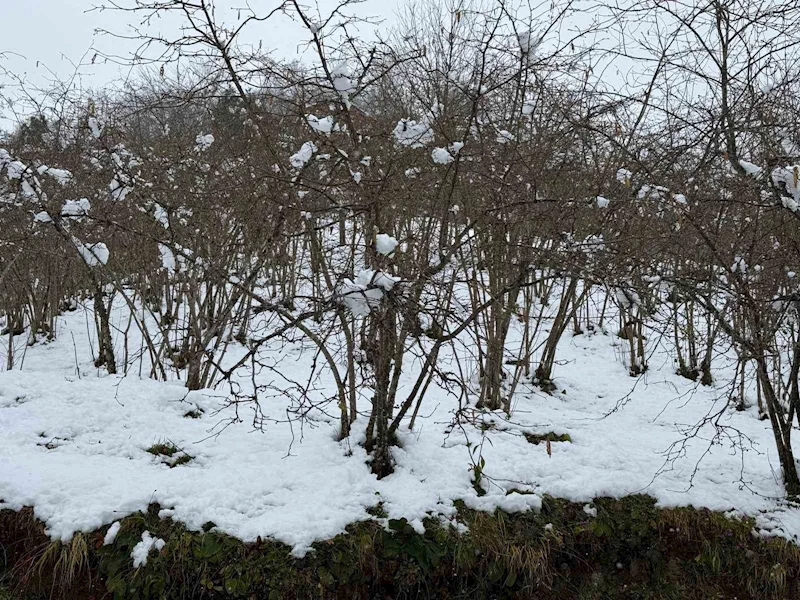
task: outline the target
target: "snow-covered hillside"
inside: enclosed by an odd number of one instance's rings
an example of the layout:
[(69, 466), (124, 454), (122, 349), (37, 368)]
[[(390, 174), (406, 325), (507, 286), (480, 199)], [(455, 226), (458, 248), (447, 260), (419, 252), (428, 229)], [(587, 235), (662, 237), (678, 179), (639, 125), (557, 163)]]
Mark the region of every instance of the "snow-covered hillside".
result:
[[(0, 508), (32, 506), (53, 537), (68, 540), (75, 531), (90, 531), (158, 502), (163, 513), (196, 529), (211, 521), (221, 530), (248, 541), (270, 536), (291, 545), (298, 556), (306, 552), (312, 542), (334, 536), (354, 521), (373, 518), (367, 511), (381, 503), (390, 518), (405, 517), (418, 528), (426, 515), (453, 518), (455, 499), (480, 509), (536, 510), (544, 493), (586, 503), (589, 513), (593, 497), (650, 493), (664, 506), (688, 505), (757, 516), (764, 535), (800, 536), (800, 510), (785, 504), (768, 422), (759, 420), (755, 408), (740, 412), (729, 406), (725, 389), (707, 388), (675, 375), (671, 358), (657, 350), (646, 375), (634, 379), (617, 359), (620, 339), (608, 333), (581, 334), (562, 341), (554, 391), (550, 396), (529, 384), (521, 385), (514, 396), (511, 414), (478, 412), (438, 387), (426, 396), (413, 432), (401, 427), (394, 451), (395, 472), (379, 481), (371, 472), (358, 435), (337, 442), (337, 418), (313, 409), (302, 419), (289, 413), (281, 395), (262, 407), (267, 422), (254, 431), (252, 407), (225, 403), (225, 389), (189, 391), (178, 381), (158, 382), (130, 373), (126, 376), (107, 376), (93, 366), (87, 337), (85, 306), (58, 319), (58, 339), (28, 347), (22, 368), (0, 373)], [(285, 358), (281, 368), (286, 381), (302, 381), (314, 356), (296, 345), (273, 349)], [(180, 452), (173, 457), (156, 456), (147, 451), (155, 443), (174, 444)], [(570, 441), (533, 444), (531, 435), (552, 433), (568, 434)], [(474, 486), (476, 464), (482, 464), (481, 497)], [(192, 459), (171, 469), (170, 463), (185, 453)], [(123, 322), (123, 307), (117, 307), (114, 320)]]
[[(140, 52), (130, 57), (95, 55), (51, 91), (26, 89), (26, 76), (6, 72), (0, 47), (0, 112), (11, 84), (30, 107), (10, 106), (17, 124), (0, 139), (0, 509), (32, 508), (54, 539), (67, 540), (153, 506), (195, 531), (214, 529), (247, 541), (270, 538), (289, 544), (298, 557), (357, 521), (405, 518), (418, 531), (430, 516), (465, 528), (464, 509), (537, 511), (551, 494), (600, 528), (604, 496), (651, 495), (660, 505), (704, 507), (745, 519), (739, 533), (789, 538), (790, 552), (800, 549), (800, 200), (800, 2), (606, 3), (415, 0), (388, 35), (368, 35), (377, 22), (357, 10), (361, 1), (256, 3), (235, 10), (223, 0), (100, 0), (131, 23)], [(82, 69), (105, 59), (131, 64), (124, 86), (99, 91), (83, 89)], [(282, 61), (267, 43), (284, 16), (303, 30), (302, 61)], [(136, 530), (135, 565), (168, 541), (153, 518), (145, 535)], [(780, 594), (788, 571), (766, 569)]]

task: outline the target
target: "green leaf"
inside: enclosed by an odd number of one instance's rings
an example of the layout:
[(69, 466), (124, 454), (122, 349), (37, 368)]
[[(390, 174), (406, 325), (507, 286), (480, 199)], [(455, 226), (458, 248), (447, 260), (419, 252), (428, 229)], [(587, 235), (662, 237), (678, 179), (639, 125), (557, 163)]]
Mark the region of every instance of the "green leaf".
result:
[(201, 545), (194, 550), (195, 557), (201, 560), (207, 560), (213, 557), (222, 551), (223, 547), (216, 537), (217, 536), (207, 535), (203, 537)]
[(488, 573), (489, 579), (493, 583), (499, 582), (503, 575), (504, 569), (502, 565), (498, 562), (494, 562), (490, 565)]

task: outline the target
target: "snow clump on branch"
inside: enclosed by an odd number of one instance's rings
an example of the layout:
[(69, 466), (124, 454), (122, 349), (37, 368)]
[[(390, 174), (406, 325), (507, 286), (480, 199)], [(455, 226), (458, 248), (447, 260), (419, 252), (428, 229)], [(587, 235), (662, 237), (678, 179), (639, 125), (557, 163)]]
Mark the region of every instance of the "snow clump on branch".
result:
[(389, 291), (399, 282), (400, 278), (382, 272), (366, 269), (357, 274), (355, 281), (345, 278), (338, 288), (337, 295), (340, 301), (356, 316), (366, 316), (379, 305), (385, 293)]
[(375, 243), (375, 248), (377, 252), (383, 255), (391, 255), (394, 251), (398, 244), (397, 239), (387, 234), (376, 234)]
[(205, 151), (214, 143), (215, 139), (212, 133), (207, 134), (199, 134), (195, 140), (196, 144), (195, 148), (194, 148), (196, 152), (201, 152)]
[(392, 132), (398, 145), (414, 148), (421, 148), (431, 143), (434, 138), (434, 134), (429, 124), (423, 121), (419, 122), (411, 119), (404, 118), (399, 121)]
[(290, 162), (293, 168), (301, 168), (311, 160), (313, 153), (317, 151), (316, 145), (310, 141), (306, 141), (301, 147), (299, 151), (290, 157)]

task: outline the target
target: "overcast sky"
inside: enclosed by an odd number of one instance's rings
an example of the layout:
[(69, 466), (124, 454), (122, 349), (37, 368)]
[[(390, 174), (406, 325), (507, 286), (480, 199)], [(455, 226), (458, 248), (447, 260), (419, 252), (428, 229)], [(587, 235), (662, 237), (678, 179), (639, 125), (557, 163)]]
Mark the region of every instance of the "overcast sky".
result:
[[(141, 43), (104, 34), (103, 30), (122, 35), (133, 35), (132, 26), (141, 26), (143, 14), (97, 9), (104, 4), (109, 5), (111, 0), (0, 0), (0, 101), (0, 130), (11, 130), (19, 117), (31, 113), (30, 105), (20, 101), (20, 80), (24, 81), (25, 93), (35, 96), (52, 87), (56, 81), (68, 82), (72, 90), (95, 90), (117, 85), (129, 78), (132, 72), (129, 66), (104, 60), (103, 55), (131, 57)], [(314, 54), (308, 47), (311, 33), (295, 18), (279, 14), (266, 21), (252, 24), (242, 37), (244, 41), (272, 51), (280, 58), (291, 60), (302, 59), (305, 53)], [(351, 32), (366, 40), (379, 31), (385, 31), (397, 23), (397, 13), (407, 4), (419, 6), (423, 0), (362, 0), (357, 5), (348, 7), (349, 14), (381, 21), (380, 27), (363, 25)], [(213, 0), (216, 20), (235, 28), (241, 15), (237, 8), (249, 6), (259, 15), (268, 14), (284, 0)], [(591, 12), (572, 12), (558, 28), (567, 27), (561, 34), (562, 39), (571, 39), (577, 30), (589, 31), (593, 17)], [(172, 39), (178, 34), (181, 21), (176, 17), (155, 19), (146, 30)], [(342, 0), (300, 0), (306, 15), (326, 17)], [(616, 77), (623, 80), (617, 67), (615, 73), (603, 69), (602, 78)], [(130, 7), (136, 0), (112, 0)], [(543, 4), (544, 18), (548, 15), (548, 4)], [(597, 37), (588, 40), (596, 46)], [(9, 107), (8, 98), (16, 99)], [(553, 4), (549, 9), (552, 17), (554, 9)]]
[[(135, 21), (132, 15), (108, 10), (91, 10), (104, 0), (0, 0), (0, 68), (24, 78), (29, 89), (47, 88), (55, 78), (63, 81), (73, 76), (79, 63), (84, 63), (79, 70), (79, 81), (82, 88), (98, 88), (126, 78), (129, 74), (128, 68), (98, 59), (95, 64), (89, 64), (95, 52), (123, 55), (132, 53), (138, 45), (98, 33), (97, 30), (108, 30), (117, 33), (126, 33), (131, 22)], [(305, 48), (303, 42), (309, 37), (304, 28), (286, 17), (280, 16), (251, 29), (247, 39), (263, 42), (264, 48), (273, 49), (287, 59), (301, 58)], [(383, 30), (396, 22), (396, 10), (403, 0), (367, 0), (357, 7), (358, 15), (383, 19)], [(248, 4), (262, 14), (275, 7), (280, 0), (215, 0), (222, 17), (235, 24), (236, 14), (226, 10)], [(0, 92), (7, 96), (16, 94), (14, 78), (0, 72)], [(305, 1), (301, 4), (317, 7), (324, 14), (337, 4), (334, 0)], [(162, 33), (175, 32), (175, 24), (161, 20), (156, 26)], [(0, 128), (9, 124), (10, 109), (3, 106), (0, 110)]]

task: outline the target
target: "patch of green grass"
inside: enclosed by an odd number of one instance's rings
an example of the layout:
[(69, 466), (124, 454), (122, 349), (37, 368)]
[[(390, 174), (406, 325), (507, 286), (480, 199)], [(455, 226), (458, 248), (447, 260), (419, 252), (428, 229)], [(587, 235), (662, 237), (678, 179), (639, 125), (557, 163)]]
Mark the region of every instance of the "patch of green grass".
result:
[(369, 514), (377, 518), (387, 518), (388, 514), (384, 507), (383, 502), (380, 502), (374, 506), (367, 508), (366, 511)]
[(189, 463), (194, 457), (183, 451), (171, 442), (159, 442), (148, 448), (146, 451), (158, 457), (165, 457), (164, 463), (168, 465), (172, 468)]
[(18, 600), (16, 597), (12, 595), (11, 591), (7, 588), (0, 582), (0, 600)]
[(180, 451), (178, 447), (171, 442), (160, 442), (154, 444), (147, 449), (147, 453), (148, 452), (156, 456), (162, 456), (171, 457)]
[[(659, 509), (649, 496), (632, 496), (621, 499), (596, 498), (597, 517), (586, 515), (581, 504), (545, 496), (540, 512), (514, 513), (474, 511), (459, 503), (456, 519), (467, 528), (464, 534), (439, 519), (426, 518), (424, 534), (418, 532), (404, 519), (389, 519), (386, 528), (374, 520), (349, 525), (345, 533), (317, 544), (303, 560), (292, 557), (291, 548), (277, 541), (260, 539), (248, 544), (214, 530), (212, 523), (202, 531), (189, 531), (180, 523), (158, 518), (160, 506), (124, 519), (114, 544), (102, 546), (103, 530), (84, 536), (87, 545), (51, 551), (53, 559), (62, 558), (62, 572), (29, 570), (25, 553), (15, 556), (15, 574), (32, 590), (54, 590), (68, 599), (87, 598), (85, 578), (93, 578), (97, 598), (131, 599), (254, 598), (273, 600), (288, 598), (368, 600), (374, 598), (501, 599), (666, 600), (734, 598), (741, 600), (781, 600), (800, 597), (800, 548), (783, 539), (754, 539), (752, 519), (729, 519), (723, 514), (689, 508)], [(133, 570), (130, 554), (145, 529), (167, 542), (164, 550), (150, 554), (147, 564)], [(3, 523), (19, 513), (0, 512), (0, 541), (9, 548), (14, 538), (3, 539)], [(31, 526), (42, 537), (44, 529), (30, 521), (15, 534), (23, 537)], [(35, 554), (38, 542), (25, 546)], [(379, 503), (372, 514), (382, 514)], [(76, 569), (70, 576), (63, 568)]]
[(172, 468), (189, 463), (194, 458), (186, 453), (183, 453), (170, 462), (169, 463), (170, 467)]
[(523, 435), (529, 443), (537, 445), (543, 442), (572, 442), (570, 435), (565, 433), (563, 434), (557, 434), (553, 432), (549, 432), (545, 434), (536, 434), (525, 432)]

